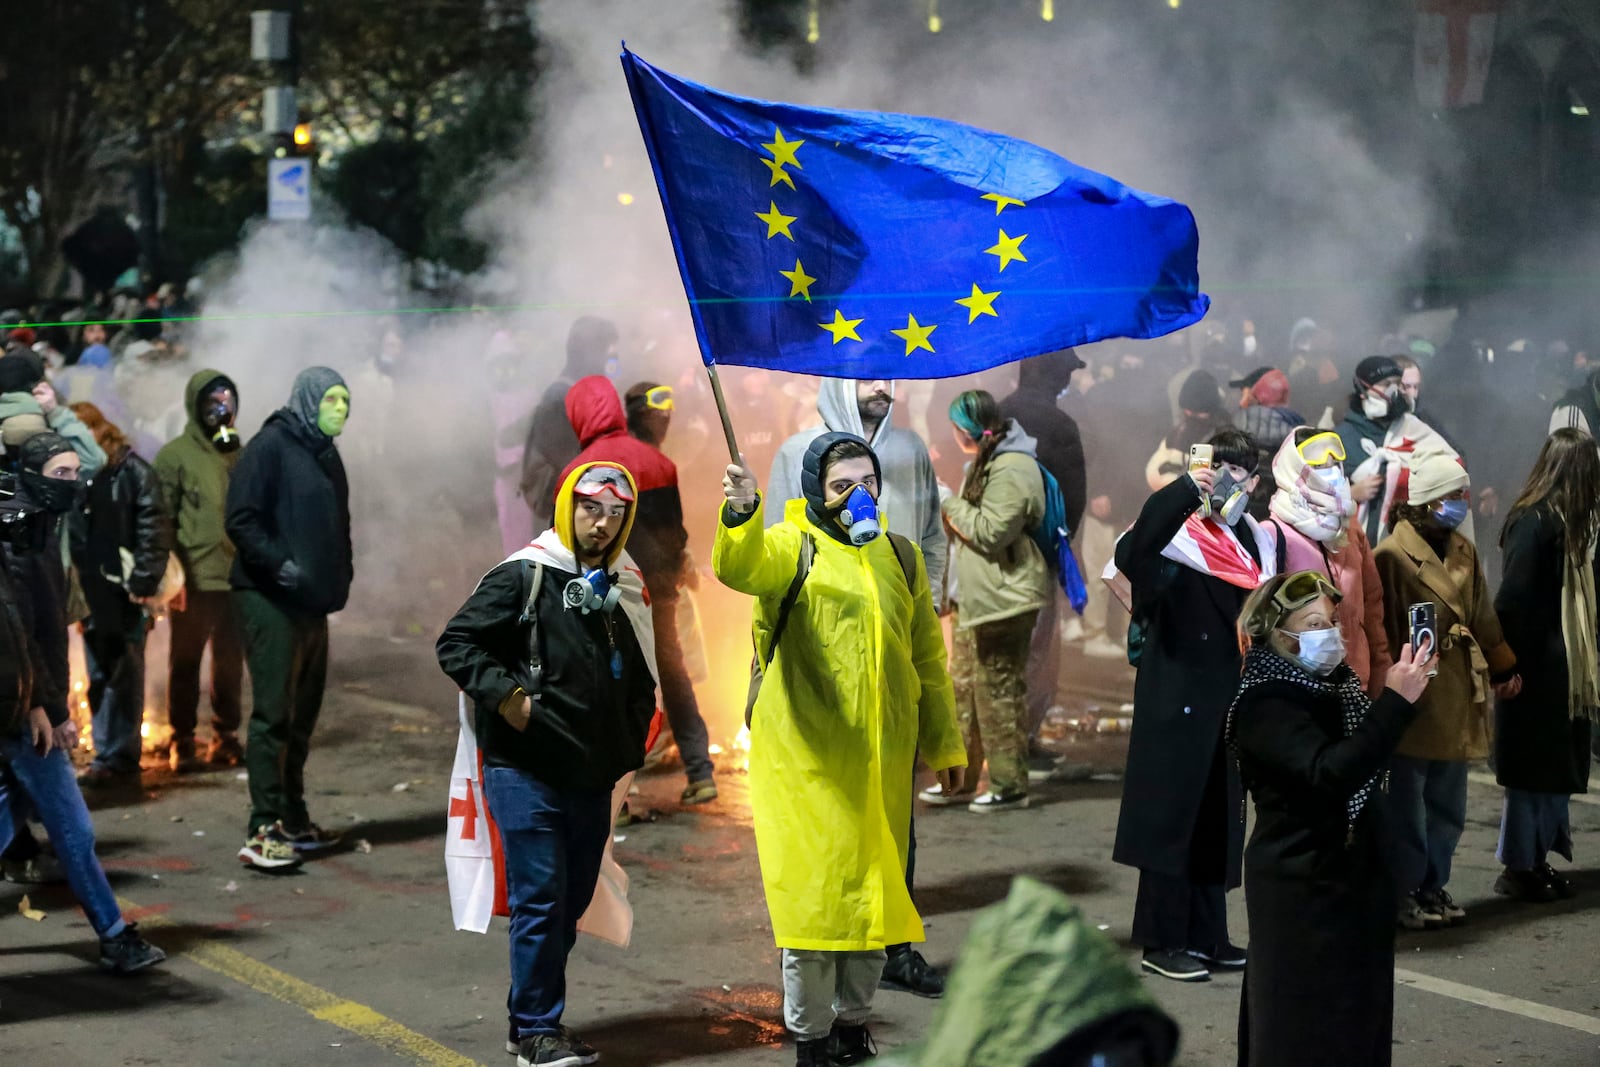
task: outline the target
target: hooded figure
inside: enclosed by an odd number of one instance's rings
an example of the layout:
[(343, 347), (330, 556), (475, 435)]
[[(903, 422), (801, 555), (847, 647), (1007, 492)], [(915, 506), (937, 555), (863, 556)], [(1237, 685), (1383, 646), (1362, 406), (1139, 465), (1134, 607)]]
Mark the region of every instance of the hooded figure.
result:
[(246, 755), (252, 810), (240, 861), (262, 869), (298, 864), (295, 851), (325, 847), (339, 837), (314, 825), (305, 807), (303, 772), (325, 685), (328, 647), (327, 615), (345, 607), (353, 575), (347, 479), (334, 439), (343, 430), (350, 396), (341, 376), (326, 367), (311, 367), (296, 376), (288, 405), (274, 413), (240, 455), (228, 490), (225, 531), (238, 550), (231, 573), (254, 698)]
[[(924, 564), (918, 563), (908, 576), (889, 537), (876, 536), (856, 545), (840, 523), (822, 452), (852, 444), (847, 435), (811, 445), (800, 455), (804, 490), (786, 503), (784, 520), (767, 528), (759, 498), (748, 513), (723, 506), (712, 556), (713, 571), (724, 585), (755, 598), (756, 647), (766, 653), (780, 608), (795, 579), (807, 541), (815, 548), (751, 710), (750, 797), (765, 894), (776, 945), (784, 951), (786, 1023), (811, 1048), (828, 1039), (832, 1022), (859, 1032), (867, 1021), (886, 946), (924, 941), (923, 928), (905, 881), (911, 822), (911, 784), (918, 754), (935, 771), (964, 766), (966, 756), (956, 720), (943, 638)], [(855, 458), (835, 460), (862, 469), (863, 441), (854, 438)], [(846, 992), (835, 1002), (835, 974)]]
[(539, 531), (549, 527), (553, 518), (554, 497), (561, 483), (559, 475), (581, 451), (581, 446), (564, 411), (567, 391), (583, 376), (606, 374), (612, 361), (616, 359), (620, 336), (614, 324), (602, 318), (584, 316), (575, 321), (569, 332), (566, 345), (566, 362), (559, 376), (546, 389), (533, 413), (522, 461), (521, 488), (524, 500), (533, 513), (533, 530)]
[[(1547, 432), (1552, 433), (1563, 427), (1577, 428), (1593, 437), (1600, 432), (1600, 368), (1590, 373), (1584, 383), (1569, 390), (1556, 402)], [(1564, 361), (1564, 367), (1570, 367), (1570, 357)]]
[(1216, 378), (1206, 370), (1194, 370), (1184, 379), (1178, 398), (1180, 413), (1178, 422), (1161, 442), (1146, 464), (1146, 481), (1151, 491), (1159, 490), (1181, 476), (1187, 468), (1189, 447), (1205, 442), (1218, 430), (1231, 423), (1231, 417), (1222, 406), (1220, 390)]
[[(446, 627), (435, 646), (439, 664), (475, 707), (471, 721), (463, 714), (463, 742), (470, 735), (481, 753), (482, 771), (469, 758), (464, 774), (481, 774), (481, 789), (500, 847), (512, 947), (509, 1010), (514, 1039), (525, 1062), (593, 1062), (594, 1051), (563, 1027), (566, 961), (581, 925), (599, 921), (596, 889), (605, 868), (609, 887), (625, 880), (607, 860), (613, 818), (632, 772), (642, 766), (655, 707), (654, 648), (648, 600), (637, 567), (624, 549), (636, 516), (638, 490), (629, 471), (613, 463), (582, 464), (568, 473), (554, 501), (554, 526), (488, 574)], [(488, 914), (480, 907), (472, 917), (457, 911), (458, 926), (486, 927)], [(603, 534), (608, 538), (597, 556), (586, 549)], [(474, 785), (458, 773), (452, 791)], [(452, 897), (456, 891), (460, 868), (452, 861)], [(458, 845), (452, 815), (452, 847)]]
[(239, 459), (242, 439), (234, 427), (239, 405), (237, 386), (228, 376), (208, 367), (191, 376), (185, 390), (186, 426), (182, 434), (163, 445), (154, 463), (166, 515), (172, 523), (174, 548), (184, 571), (184, 591), (171, 616), (171, 647), (169, 663), (169, 717), (174, 732), (170, 756), (174, 770), (184, 773), (202, 769), (195, 748), (202, 662), (208, 643), (212, 654), (211, 704), (213, 737), (207, 760), (222, 766), (235, 766), (243, 756), (237, 736), (242, 717), (241, 694), (244, 667), (230, 580), (236, 552), (224, 528), (230, 478)]
[(686, 803), (704, 803), (716, 798), (708, 734), (682, 654), (675, 618), (686, 564), (687, 538), (675, 464), (658, 448), (629, 435), (622, 402), (610, 379), (597, 375), (579, 379), (566, 394), (565, 413), (584, 451), (560, 474), (563, 484), (578, 467), (598, 463), (618, 464), (633, 477), (638, 497), (631, 512), (628, 551), (642, 572), (649, 593), (664, 708), (682, 757), (688, 785), (681, 799)]
[(1059, 408), (1058, 401), (1068, 390), (1074, 373), (1086, 365), (1073, 349), (1026, 358), (1019, 365), (1017, 390), (999, 402), (1002, 417), (1012, 419), (1035, 439), (1039, 463), (1058, 481), (1064, 501), (1069, 532), (1076, 536), (1086, 504), (1086, 467), (1082, 439), (1077, 422)]
[(882, 413), (870, 434), (865, 429), (856, 379), (822, 378), (819, 384), (817, 407), (823, 425), (799, 431), (782, 443), (774, 459), (766, 493), (773, 504), (765, 510), (769, 527), (786, 518), (781, 503), (802, 497), (801, 466), (808, 449), (825, 432), (853, 434), (866, 440), (880, 467), (879, 508), (887, 527), (917, 543), (921, 549), (937, 605), (943, 606), (948, 547), (939, 514), (938, 482), (924, 441), (912, 431), (892, 426), (893, 384), (884, 382), (888, 403), (874, 398), (868, 405), (876, 404)]

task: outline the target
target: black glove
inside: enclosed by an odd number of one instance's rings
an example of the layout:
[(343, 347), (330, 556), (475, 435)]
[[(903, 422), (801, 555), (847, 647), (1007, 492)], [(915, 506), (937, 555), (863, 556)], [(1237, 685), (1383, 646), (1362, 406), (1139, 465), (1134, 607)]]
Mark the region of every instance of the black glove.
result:
[(283, 589), (291, 592), (297, 590), (301, 574), (300, 569), (293, 559), (286, 559), (278, 570), (276, 577), (277, 584)]

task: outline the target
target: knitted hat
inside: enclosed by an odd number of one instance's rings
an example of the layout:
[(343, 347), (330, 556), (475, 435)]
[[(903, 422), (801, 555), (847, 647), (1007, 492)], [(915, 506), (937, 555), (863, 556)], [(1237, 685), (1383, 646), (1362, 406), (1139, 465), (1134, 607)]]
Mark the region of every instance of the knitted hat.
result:
[(1354, 377), (1357, 383), (1367, 386), (1374, 386), (1387, 379), (1402, 377), (1402, 370), (1392, 357), (1380, 355), (1365, 357), (1357, 366)]
[(1459, 490), (1471, 487), (1468, 473), (1458, 457), (1446, 452), (1432, 452), (1413, 457), (1409, 470), (1408, 503), (1415, 506), (1429, 504)]
[(13, 450), (32, 437), (48, 431), (48, 425), (43, 415), (35, 413), (23, 413), (7, 417), (0, 425), (0, 441), (8, 452)]
[(44, 365), (39, 356), (31, 352), (20, 352), (0, 357), (0, 393), (30, 392), (34, 386), (44, 378)]

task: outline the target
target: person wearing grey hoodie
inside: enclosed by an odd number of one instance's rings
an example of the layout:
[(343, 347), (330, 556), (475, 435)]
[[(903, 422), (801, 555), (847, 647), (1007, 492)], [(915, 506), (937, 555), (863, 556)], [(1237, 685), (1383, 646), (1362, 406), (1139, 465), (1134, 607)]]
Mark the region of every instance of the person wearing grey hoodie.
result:
[[(925, 442), (913, 431), (892, 426), (894, 394), (892, 381), (822, 378), (816, 406), (823, 422), (792, 435), (781, 445), (773, 461), (767, 495), (774, 504), (801, 497), (802, 462), (810, 444), (825, 432), (846, 432), (866, 439), (879, 459), (883, 476), (879, 506), (890, 528), (920, 545), (937, 607), (943, 608), (948, 545), (941, 523), (938, 484)], [(782, 519), (781, 506), (768, 507), (766, 520), (769, 527)]]

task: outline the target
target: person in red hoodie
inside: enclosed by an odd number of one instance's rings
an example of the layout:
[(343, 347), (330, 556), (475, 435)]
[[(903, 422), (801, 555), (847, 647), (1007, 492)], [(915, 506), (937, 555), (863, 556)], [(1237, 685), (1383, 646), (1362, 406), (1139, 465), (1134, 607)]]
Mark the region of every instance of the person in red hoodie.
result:
[(556, 484), (564, 484), (569, 473), (585, 464), (601, 462), (621, 465), (633, 474), (638, 490), (637, 515), (629, 540), (629, 552), (642, 571), (649, 598), (655, 632), (657, 666), (663, 708), (679, 747), (688, 783), (680, 799), (685, 804), (704, 804), (717, 798), (708, 734), (684, 660), (676, 624), (677, 604), (685, 565), (687, 541), (676, 466), (660, 449), (629, 434), (623, 403), (610, 379), (594, 374), (576, 381), (565, 397), (565, 411), (583, 449), (561, 474)]

